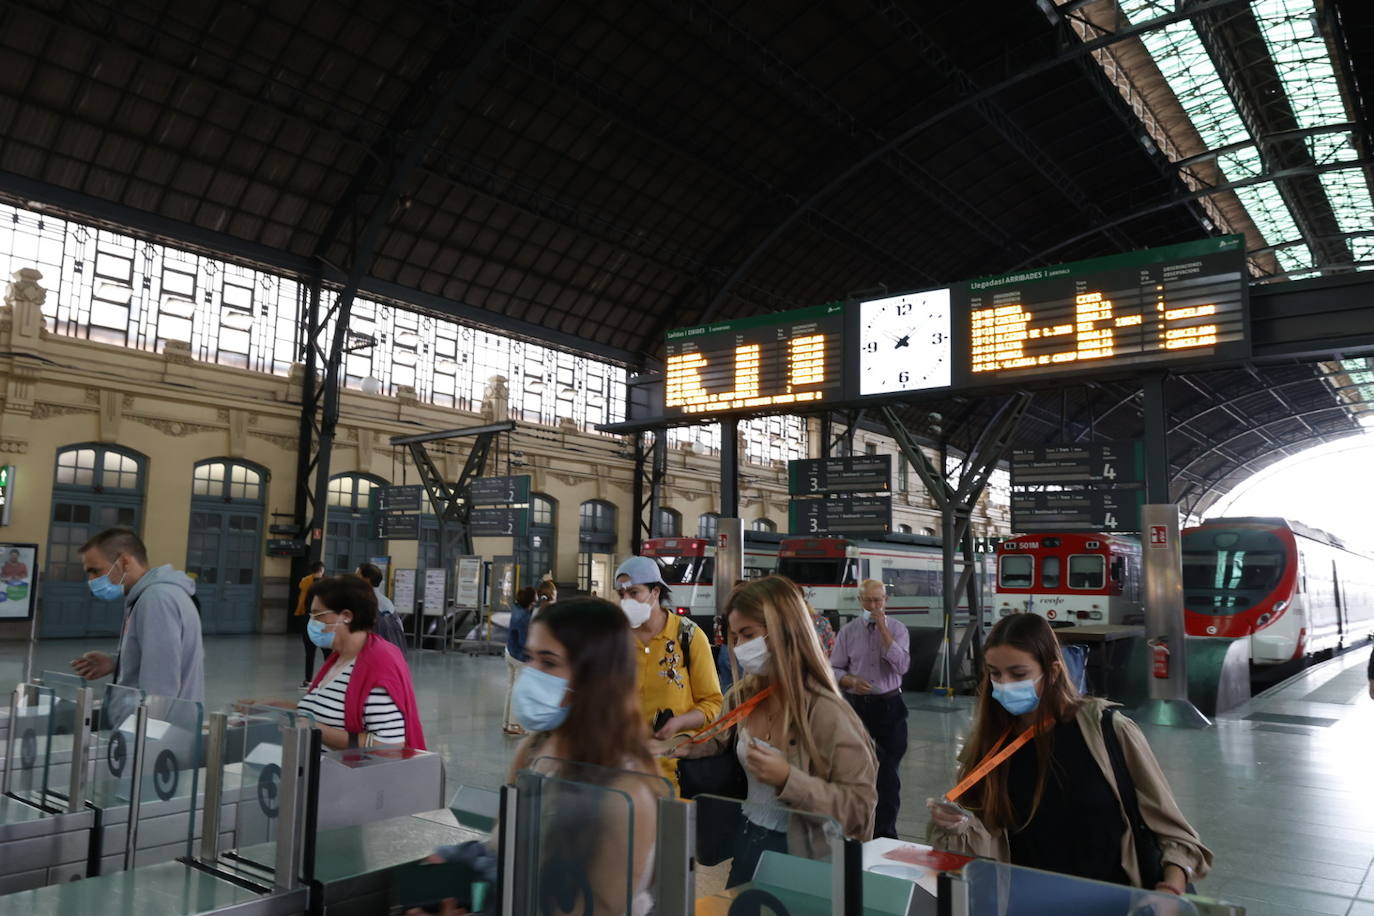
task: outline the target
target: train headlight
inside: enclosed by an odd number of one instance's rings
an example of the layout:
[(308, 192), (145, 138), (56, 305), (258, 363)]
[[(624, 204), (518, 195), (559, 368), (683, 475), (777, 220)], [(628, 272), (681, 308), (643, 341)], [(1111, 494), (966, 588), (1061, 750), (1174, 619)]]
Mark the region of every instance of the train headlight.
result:
[(1281, 600), (1274, 605), (1274, 613), (1282, 613), (1290, 603), (1286, 600)]
[(1272, 615), (1269, 613), (1263, 613), (1257, 620), (1257, 624), (1262, 627), (1266, 625), (1272, 618)]
[(1103, 614), (1099, 611), (1093, 611), (1091, 614), (1091, 619), (1098, 620), (1103, 619)]

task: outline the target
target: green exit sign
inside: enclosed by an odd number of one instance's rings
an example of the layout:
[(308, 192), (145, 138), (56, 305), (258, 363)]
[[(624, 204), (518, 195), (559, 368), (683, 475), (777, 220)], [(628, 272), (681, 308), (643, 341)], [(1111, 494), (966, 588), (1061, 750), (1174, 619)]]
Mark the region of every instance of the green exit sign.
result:
[(15, 465), (0, 466), (0, 526), (10, 525), (11, 510), (14, 496)]

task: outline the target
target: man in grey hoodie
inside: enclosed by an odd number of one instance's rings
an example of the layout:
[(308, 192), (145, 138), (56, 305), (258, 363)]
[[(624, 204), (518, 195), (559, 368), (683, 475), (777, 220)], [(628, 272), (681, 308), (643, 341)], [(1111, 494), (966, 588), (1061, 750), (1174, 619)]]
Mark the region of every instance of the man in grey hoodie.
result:
[(123, 596), (125, 607), (117, 656), (93, 650), (72, 661), (72, 669), (90, 681), (113, 673), (118, 684), (139, 688), (148, 694), (204, 702), (204, 662), (199, 609), (194, 600), (195, 582), (169, 564), (150, 569), (145, 545), (133, 530), (117, 528), (100, 532), (80, 549), (92, 593), (98, 598), (111, 599)]

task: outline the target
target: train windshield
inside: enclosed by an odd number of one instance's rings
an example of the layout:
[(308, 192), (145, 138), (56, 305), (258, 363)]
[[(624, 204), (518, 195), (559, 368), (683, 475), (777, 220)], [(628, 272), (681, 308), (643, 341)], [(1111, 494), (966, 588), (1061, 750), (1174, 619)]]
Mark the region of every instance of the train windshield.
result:
[(858, 585), (857, 560), (844, 558), (784, 558), (779, 561), (778, 574), (786, 577), (803, 586), (837, 586)]
[(690, 557), (686, 556), (668, 557), (658, 557), (663, 581), (670, 586), (694, 584), (703, 585), (711, 585), (713, 581), (714, 557)]
[(1183, 541), (1182, 569), (1186, 608), (1196, 614), (1229, 615), (1248, 610), (1261, 602), (1278, 584), (1284, 569), (1285, 554), (1279, 541), (1267, 532), (1215, 532), (1205, 529), (1187, 534)]
[(1034, 560), (1029, 554), (1003, 555), (1000, 560), (999, 583), (1003, 588), (1029, 588), (1033, 586)]

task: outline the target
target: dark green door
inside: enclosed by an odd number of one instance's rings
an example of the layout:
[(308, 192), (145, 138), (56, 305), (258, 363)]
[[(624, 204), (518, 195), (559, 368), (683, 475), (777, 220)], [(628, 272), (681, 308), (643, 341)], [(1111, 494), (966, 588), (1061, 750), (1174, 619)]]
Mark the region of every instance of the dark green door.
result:
[(40, 635), (45, 638), (117, 636), (122, 621), (123, 601), (99, 601), (90, 594), (79, 548), (95, 534), (112, 527), (126, 527), (141, 533), (143, 493), (143, 459), (132, 453), (93, 444), (69, 447), (58, 453), (54, 483), (50, 535), (45, 574), (40, 593)]
[(239, 634), (256, 632), (261, 601), (260, 582), (260, 558), (263, 552), (264, 471), (242, 463), (218, 460), (199, 463), (195, 468), (186, 572), (197, 580), (197, 594), (201, 605), (202, 627), (205, 634)]

